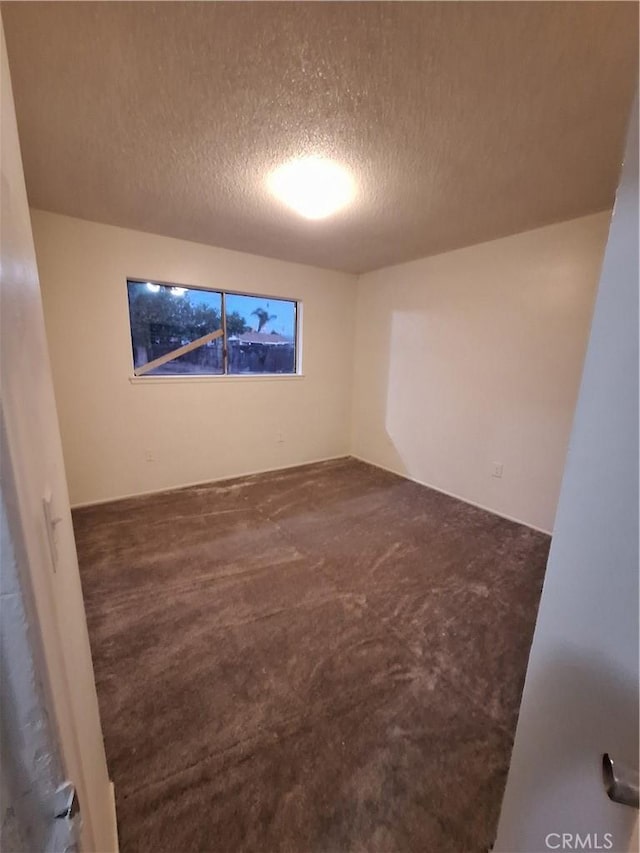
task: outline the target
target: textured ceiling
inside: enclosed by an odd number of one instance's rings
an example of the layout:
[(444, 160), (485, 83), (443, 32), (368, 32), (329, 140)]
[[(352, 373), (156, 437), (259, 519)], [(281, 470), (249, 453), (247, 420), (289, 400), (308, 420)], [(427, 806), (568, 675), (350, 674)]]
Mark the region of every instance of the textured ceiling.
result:
[[(638, 4), (610, 2), (179, 3), (13, 2), (2, 4), (30, 203), (37, 208), (245, 251), (358, 273), (606, 208), (614, 199), (626, 121), (635, 89)], [(264, 177), (275, 166), (302, 153), (328, 154), (351, 169), (358, 184), (357, 202), (339, 215), (320, 222), (301, 219), (267, 194)]]

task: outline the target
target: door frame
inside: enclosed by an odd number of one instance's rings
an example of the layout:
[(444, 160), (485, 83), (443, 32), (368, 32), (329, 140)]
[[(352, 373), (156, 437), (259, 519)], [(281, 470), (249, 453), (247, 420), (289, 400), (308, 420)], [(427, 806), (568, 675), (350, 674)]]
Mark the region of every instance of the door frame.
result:
[[(7, 52), (0, 13), (0, 112), (0, 162), (2, 185), (0, 212), (0, 392), (2, 407), (2, 486), (11, 538), (18, 549), (17, 560), (33, 654), (54, 734), (57, 738), (63, 771), (77, 788), (82, 816), (81, 846), (84, 851), (114, 853), (118, 847), (113, 785), (109, 781), (79, 572), (45, 328), (39, 280), (20, 149)], [(48, 524), (42, 499), (49, 498), (52, 524)]]

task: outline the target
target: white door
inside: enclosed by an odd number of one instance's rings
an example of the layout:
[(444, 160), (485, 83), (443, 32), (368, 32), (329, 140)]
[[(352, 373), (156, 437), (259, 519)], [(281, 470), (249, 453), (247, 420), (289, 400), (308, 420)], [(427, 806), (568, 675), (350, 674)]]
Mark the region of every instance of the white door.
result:
[[(40, 660), (35, 654), (34, 682), (42, 682), (52, 730), (43, 752), (61, 765), (52, 775), (62, 775), (76, 783), (83, 822), (81, 844), (83, 851), (113, 852), (117, 845), (113, 791), (108, 777), (75, 548), (32, 235), (24, 181), (4, 36), (1, 32), (1, 134), (0, 307), (0, 355), (3, 446), (2, 491), (13, 550), (20, 545), (20, 554), (14, 554), (19, 583), (0, 596), (3, 609), (23, 601), (27, 604), (22, 622), (27, 626), (33, 649), (41, 649)], [(14, 712), (19, 716), (23, 709), (15, 696), (5, 695), (3, 682), (2, 723)], [(52, 803), (43, 800), (41, 818), (53, 820)], [(2, 788), (16, 779), (5, 778), (6, 766), (3, 762)], [(2, 646), (3, 656), (18, 653)], [(24, 730), (26, 743), (35, 732)]]
[(0, 484), (0, 679), (2, 699), (2, 723), (0, 727), (0, 801), (1, 805), (0, 848), (7, 853), (34, 851), (41, 853), (59, 853), (76, 849), (79, 838), (79, 816), (72, 813), (72, 786), (66, 785), (59, 744), (42, 678), (42, 655), (32, 629), (33, 617), (29, 593), (23, 584), (25, 547), (20, 538), (20, 523), (16, 514), (7, 511), (5, 492), (16, 494), (4, 456)]
[(610, 850), (627, 853), (637, 816), (635, 809), (609, 801), (604, 791), (601, 769), (602, 753), (609, 753), (616, 762), (638, 769), (638, 164), (638, 114), (634, 111), (603, 267), (556, 520), (555, 529), (530, 658), (495, 850), (501, 853), (538, 853), (549, 850)]

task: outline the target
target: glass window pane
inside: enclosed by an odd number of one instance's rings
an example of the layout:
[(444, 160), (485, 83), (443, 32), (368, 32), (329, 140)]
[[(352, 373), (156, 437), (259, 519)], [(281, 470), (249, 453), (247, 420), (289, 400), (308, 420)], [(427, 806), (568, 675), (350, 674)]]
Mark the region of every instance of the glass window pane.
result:
[(225, 294), (226, 321), (228, 346), (228, 372), (232, 374), (292, 374), (296, 372), (296, 301), (231, 294)]
[[(128, 281), (128, 294), (134, 365), (136, 369), (202, 337), (221, 328), (222, 298), (219, 292), (177, 286), (161, 285), (150, 282), (143, 283)], [(183, 375), (187, 374), (212, 375), (223, 374), (223, 346), (221, 336), (149, 371), (143, 375)]]

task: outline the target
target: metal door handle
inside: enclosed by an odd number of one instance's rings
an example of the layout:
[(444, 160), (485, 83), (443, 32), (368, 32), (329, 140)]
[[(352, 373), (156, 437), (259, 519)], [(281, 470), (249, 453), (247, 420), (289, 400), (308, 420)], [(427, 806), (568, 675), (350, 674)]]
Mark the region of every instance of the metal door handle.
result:
[(637, 771), (614, 762), (607, 752), (602, 757), (602, 764), (603, 780), (606, 792), (610, 799), (617, 803), (630, 806), (639, 809), (639, 777)]

